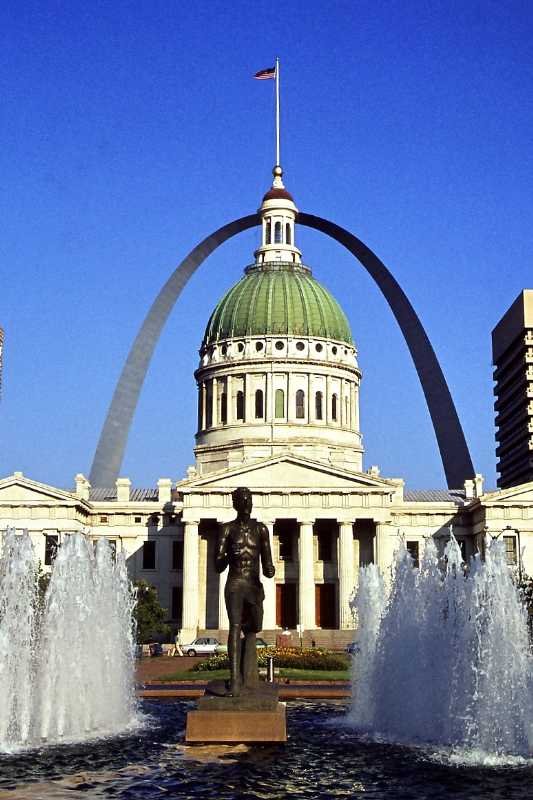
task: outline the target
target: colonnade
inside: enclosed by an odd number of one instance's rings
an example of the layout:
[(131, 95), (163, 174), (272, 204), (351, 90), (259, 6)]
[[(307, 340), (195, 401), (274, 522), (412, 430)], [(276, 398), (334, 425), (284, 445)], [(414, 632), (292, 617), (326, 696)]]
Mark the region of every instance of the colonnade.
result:
[[(337, 521), (338, 531), (335, 575), (337, 607), (336, 611), (337, 629), (344, 630), (354, 629), (354, 621), (349, 602), (356, 583), (360, 559), (360, 544), (354, 525), (355, 521)], [(200, 520), (184, 522), (183, 604), (182, 619), (182, 629), (191, 633), (204, 626), (199, 618), (200, 592), (207, 592), (206, 577), (199, 574)], [(297, 613), (298, 621), (306, 631), (317, 629), (315, 611), (315, 570), (316, 564), (314, 540), (314, 520), (298, 521), (298, 561), (295, 568), (298, 586), (298, 601)], [(265, 593), (263, 630), (272, 630), (276, 629), (276, 579), (261, 577)], [(218, 613), (218, 629), (228, 629), (228, 621), (224, 598), (224, 590), (227, 574), (227, 570), (219, 576)], [(268, 529), (273, 556), (276, 564), (274, 541), (275, 519), (260, 520)], [(372, 544), (373, 559), (378, 560), (377, 538), (378, 524)]]

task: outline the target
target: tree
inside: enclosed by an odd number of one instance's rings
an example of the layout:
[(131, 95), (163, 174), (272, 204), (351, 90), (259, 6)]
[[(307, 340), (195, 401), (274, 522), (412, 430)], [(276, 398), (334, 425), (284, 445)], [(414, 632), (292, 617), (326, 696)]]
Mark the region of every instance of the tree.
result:
[(165, 622), (167, 614), (167, 609), (163, 608), (159, 602), (156, 589), (148, 583), (142, 580), (134, 583), (137, 595), (137, 601), (134, 612), (134, 617), (136, 622), (137, 640), (140, 643), (145, 643), (157, 636), (169, 636), (170, 632), (170, 628)]

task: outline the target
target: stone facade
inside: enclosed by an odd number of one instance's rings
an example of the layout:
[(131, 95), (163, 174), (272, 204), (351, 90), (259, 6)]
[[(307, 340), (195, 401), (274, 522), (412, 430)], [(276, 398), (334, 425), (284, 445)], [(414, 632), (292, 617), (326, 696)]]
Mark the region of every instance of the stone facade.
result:
[(249, 486), (253, 494), (254, 517), (268, 525), (277, 575), (271, 580), (265, 579), (265, 636), (271, 640), (285, 627), (303, 626), (305, 641), (341, 645), (353, 637), (354, 623), (349, 605), (360, 564), (377, 562), (387, 578), (390, 574), (394, 550), (403, 535), (414, 557), (420, 557), (429, 535), (444, 543), (452, 529), (467, 556), (481, 549), (484, 533), (506, 535), (510, 560), (517, 559), (521, 547), (523, 571), (533, 575), (533, 483), (484, 494), (480, 480), (469, 482), (463, 491), (404, 492), (403, 481), (381, 478), (376, 471), (356, 473), (286, 454), (199, 477), (192, 469), (188, 478), (175, 484), (162, 478), (154, 490), (132, 490), (128, 479), (119, 479), (114, 491), (92, 490), (83, 476), (77, 475), (75, 490), (67, 491), (39, 483), (17, 473), (0, 481), (0, 531), (9, 525), (30, 530), (36, 551), (45, 570), (53, 558), (54, 546), (71, 530), (85, 531), (93, 540), (106, 537), (125, 553), (131, 578), (145, 580), (156, 586), (162, 604), (168, 609), (168, 619), (183, 630), (184, 639), (191, 639), (200, 631), (220, 632), (228, 629), (222, 589), (225, 578), (214, 573), (213, 556), (219, 524), (234, 518), (230, 492), (239, 485)]

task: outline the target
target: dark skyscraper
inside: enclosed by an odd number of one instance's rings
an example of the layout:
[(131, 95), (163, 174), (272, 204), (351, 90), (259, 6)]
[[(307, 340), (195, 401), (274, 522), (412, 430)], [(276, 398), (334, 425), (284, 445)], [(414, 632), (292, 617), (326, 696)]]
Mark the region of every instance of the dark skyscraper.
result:
[(523, 290), (493, 330), (492, 335), (492, 349), (494, 366), (496, 426), (498, 486), (504, 488), (533, 480), (533, 290)]

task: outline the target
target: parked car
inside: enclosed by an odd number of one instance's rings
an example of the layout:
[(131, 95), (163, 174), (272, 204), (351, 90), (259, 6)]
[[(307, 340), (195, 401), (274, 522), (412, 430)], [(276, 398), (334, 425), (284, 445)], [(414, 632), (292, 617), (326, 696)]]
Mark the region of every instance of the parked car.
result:
[[(256, 641), (256, 646), (259, 650), (259, 648), (266, 648), (270, 645), (263, 639), (257, 636)], [(227, 644), (219, 644), (216, 649), (216, 654), (220, 654), (227, 653)]]
[(357, 655), (360, 651), (360, 647), (357, 642), (352, 642), (346, 646), (345, 651), (347, 653), (351, 656), (353, 656)]
[(182, 649), (185, 654), (189, 656), (204, 655), (212, 655), (216, 652), (216, 648), (220, 645), (219, 640), (213, 637), (199, 637), (189, 644), (182, 645)]

